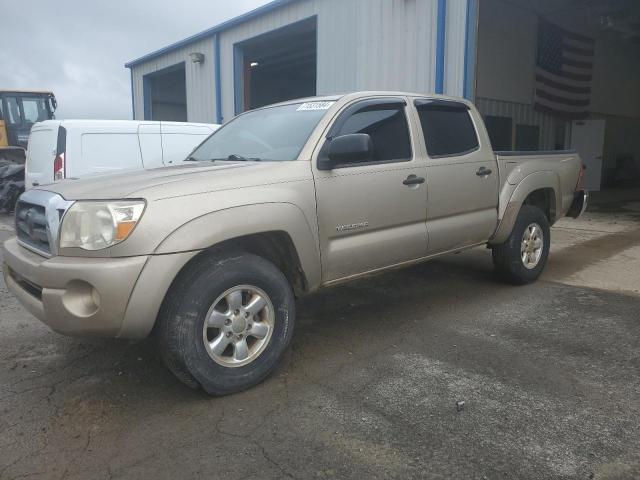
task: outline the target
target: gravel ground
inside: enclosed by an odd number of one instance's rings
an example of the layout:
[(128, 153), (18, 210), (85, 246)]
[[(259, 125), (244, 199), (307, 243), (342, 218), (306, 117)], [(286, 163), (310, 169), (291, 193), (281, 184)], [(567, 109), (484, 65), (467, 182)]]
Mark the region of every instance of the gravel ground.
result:
[[(624, 217), (625, 227), (611, 232), (598, 223), (612, 220), (605, 210), (590, 232), (553, 230), (558, 243), (543, 281), (527, 287), (509, 287), (498, 282), (493, 275), (489, 252), (482, 249), (327, 290), (298, 302), (299, 316), (293, 344), (277, 372), (257, 388), (230, 397), (211, 398), (182, 386), (162, 367), (151, 341), (131, 342), (66, 338), (51, 332), (23, 310), (0, 284), (0, 478), (93, 479), (137, 478), (304, 479), (316, 478), (543, 479), (640, 479), (640, 304), (637, 284), (592, 288), (574, 256), (568, 269), (565, 254), (578, 247), (598, 257), (585, 263), (615, 280), (619, 271), (606, 268), (607, 262), (638, 272), (632, 253), (640, 244), (637, 219)], [(10, 236), (9, 220), (0, 220), (0, 240)], [(605, 232), (613, 242), (594, 242), (598, 232)]]

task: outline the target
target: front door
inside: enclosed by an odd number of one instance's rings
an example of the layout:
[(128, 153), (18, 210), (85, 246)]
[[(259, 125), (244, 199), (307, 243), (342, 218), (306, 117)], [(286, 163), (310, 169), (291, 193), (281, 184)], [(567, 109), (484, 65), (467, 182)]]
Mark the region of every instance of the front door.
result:
[(499, 181), (497, 162), (490, 145), (480, 145), (474, 123), (482, 120), (462, 102), (422, 99), (414, 102), (422, 130), (427, 161), (427, 229), (429, 237), (428, 252), (434, 254), (486, 242), (496, 230)]
[(603, 162), (603, 157), (605, 130), (605, 120), (601, 119), (595, 120), (584, 120), (574, 121), (572, 125), (571, 140), (571, 148), (576, 150), (579, 154), (586, 168), (585, 173), (585, 185), (588, 190), (593, 191), (599, 191), (601, 187), (601, 178)]
[(414, 137), (408, 120), (406, 101), (400, 98), (385, 98), (360, 101), (347, 107), (337, 119), (319, 156), (325, 155), (330, 139), (346, 134), (365, 133), (371, 135), (373, 146), (372, 157), (360, 163), (337, 165), (331, 171), (314, 169), (317, 197), (317, 208), (323, 269), (323, 281), (328, 282), (422, 257), (426, 255), (426, 190), (424, 182), (426, 171), (424, 158), (415, 154)]

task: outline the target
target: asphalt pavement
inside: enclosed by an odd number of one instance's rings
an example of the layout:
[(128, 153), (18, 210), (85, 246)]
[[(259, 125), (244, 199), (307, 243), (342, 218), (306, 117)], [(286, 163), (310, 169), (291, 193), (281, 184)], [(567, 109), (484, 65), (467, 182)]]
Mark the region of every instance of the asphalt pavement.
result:
[[(640, 473), (640, 284), (633, 285), (639, 268), (640, 222), (633, 212), (607, 231), (613, 213), (605, 208), (586, 218), (592, 228), (559, 225), (552, 234), (557, 243), (544, 278), (531, 286), (513, 287), (499, 283), (492, 271), (489, 251), (481, 249), (326, 290), (298, 301), (298, 321), (293, 343), (277, 371), (262, 384), (246, 392), (223, 398), (211, 398), (182, 386), (162, 365), (151, 341), (133, 342), (66, 338), (50, 331), (20, 307), (0, 280), (0, 478), (103, 479), (129, 478), (142, 479), (210, 478), (219, 479), (375, 479), (379, 478), (478, 479), (638, 479)], [(11, 235), (10, 219), (0, 218), (0, 240)], [(592, 255), (587, 261), (574, 253), (578, 247)]]

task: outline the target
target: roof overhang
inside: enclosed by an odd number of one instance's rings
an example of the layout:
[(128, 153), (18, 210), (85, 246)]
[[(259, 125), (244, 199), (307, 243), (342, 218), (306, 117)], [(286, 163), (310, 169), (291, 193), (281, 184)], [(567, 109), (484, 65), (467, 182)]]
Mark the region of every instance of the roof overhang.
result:
[(203, 31), (143, 56), (129, 62), (125, 64), (125, 68), (131, 68), (178, 49), (189, 45), (200, 40), (211, 37), (223, 31), (268, 13), (281, 7), (302, 0), (274, 0), (262, 6)]

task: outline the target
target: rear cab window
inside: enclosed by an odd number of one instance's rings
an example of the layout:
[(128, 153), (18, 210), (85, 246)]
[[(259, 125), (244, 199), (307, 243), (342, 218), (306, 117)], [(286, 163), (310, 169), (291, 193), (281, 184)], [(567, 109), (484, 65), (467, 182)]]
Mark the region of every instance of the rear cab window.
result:
[(429, 158), (438, 158), (464, 155), (479, 149), (479, 142), (475, 127), (468, 107), (463, 103), (445, 100), (426, 100), (419, 99), (414, 102), (417, 110)]

